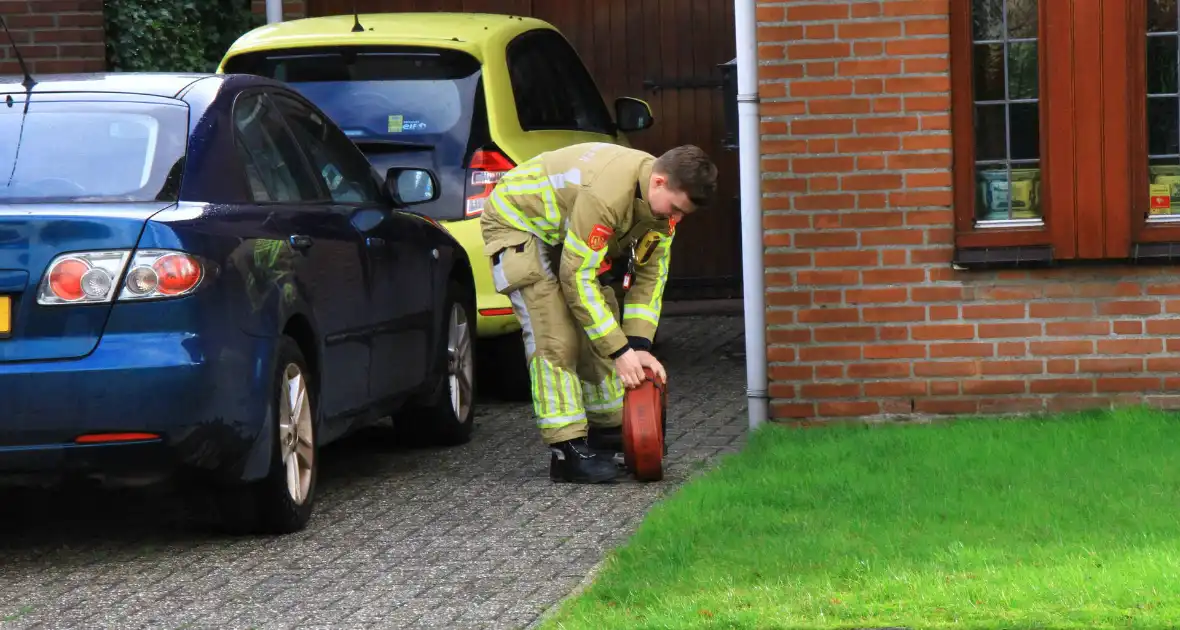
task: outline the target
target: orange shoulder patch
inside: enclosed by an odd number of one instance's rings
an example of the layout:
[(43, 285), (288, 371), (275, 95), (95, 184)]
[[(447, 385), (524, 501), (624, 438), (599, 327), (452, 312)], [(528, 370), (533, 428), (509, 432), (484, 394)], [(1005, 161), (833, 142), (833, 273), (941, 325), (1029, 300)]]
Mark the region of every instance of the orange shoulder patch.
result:
[(587, 244), (593, 251), (598, 251), (604, 248), (607, 244), (614, 232), (611, 228), (600, 224), (595, 224), (592, 229), (587, 239)]

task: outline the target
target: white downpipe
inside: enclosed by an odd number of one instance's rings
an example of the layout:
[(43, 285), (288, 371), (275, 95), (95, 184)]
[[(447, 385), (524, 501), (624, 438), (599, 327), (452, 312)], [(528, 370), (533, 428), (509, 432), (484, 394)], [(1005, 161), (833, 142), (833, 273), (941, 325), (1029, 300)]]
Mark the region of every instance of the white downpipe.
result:
[(739, 133), (740, 202), (741, 212), (745, 331), (749, 428), (754, 430), (767, 421), (769, 416), (768, 367), (766, 340), (763, 223), (761, 204), (761, 175), (760, 122), (758, 100), (758, 66), (756, 32), (756, 0), (735, 0), (736, 51), (737, 55), (737, 98)]
[(265, 2), (267, 23), (270, 24), (278, 23), (283, 21), (283, 0), (267, 0)]

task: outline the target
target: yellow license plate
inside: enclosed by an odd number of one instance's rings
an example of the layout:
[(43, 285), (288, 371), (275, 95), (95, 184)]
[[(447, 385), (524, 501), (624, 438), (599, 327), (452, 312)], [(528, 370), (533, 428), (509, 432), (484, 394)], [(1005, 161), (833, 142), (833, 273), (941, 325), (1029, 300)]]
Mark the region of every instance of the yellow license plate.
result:
[(0, 296), (0, 337), (8, 336), (11, 332), (11, 300), (10, 296)]

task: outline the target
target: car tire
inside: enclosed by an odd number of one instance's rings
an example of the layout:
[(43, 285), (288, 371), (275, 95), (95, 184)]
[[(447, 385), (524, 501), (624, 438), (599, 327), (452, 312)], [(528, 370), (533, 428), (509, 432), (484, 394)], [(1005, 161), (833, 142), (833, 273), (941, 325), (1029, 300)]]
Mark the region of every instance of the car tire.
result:
[(267, 421), (273, 445), (270, 468), (266, 477), (243, 487), (233, 488), (219, 496), (222, 529), (237, 534), (283, 535), (300, 531), (306, 527), (313, 511), (319, 464), (316, 375), (311, 374), (306, 360), (297, 343), (289, 337), (279, 337), (275, 366), (275, 377), (272, 389), (272, 403)]
[(439, 337), (437, 364), (442, 366), (437, 383), (425, 400), (404, 410), (397, 422), (400, 434), (414, 443), (427, 443), (432, 445), (451, 446), (462, 444), (470, 440), (474, 424), (476, 377), (476, 323), (473, 291), (462, 283), (452, 280), (448, 284), (444, 308), (445, 320), (443, 332)]

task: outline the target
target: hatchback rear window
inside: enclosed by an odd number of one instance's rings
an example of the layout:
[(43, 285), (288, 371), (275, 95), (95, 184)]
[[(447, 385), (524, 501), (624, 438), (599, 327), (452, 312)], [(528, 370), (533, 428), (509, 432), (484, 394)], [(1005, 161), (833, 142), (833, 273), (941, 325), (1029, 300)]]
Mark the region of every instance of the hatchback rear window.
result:
[(434, 148), (441, 164), (458, 164), (465, 158), (480, 75), (480, 62), (466, 53), (436, 47), (362, 47), (303, 48), (243, 54), (227, 61), (225, 70), (230, 73), (248, 73), (283, 81), (296, 89), (330, 116), (347, 135), (368, 151), (374, 143), (390, 146)]
[(0, 101), (0, 203), (177, 201), (179, 180), (187, 147), (188, 129), (188, 106), (109, 101), (44, 100), (53, 96), (32, 98), (26, 114), (24, 95), (12, 102)]

